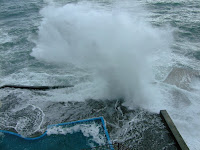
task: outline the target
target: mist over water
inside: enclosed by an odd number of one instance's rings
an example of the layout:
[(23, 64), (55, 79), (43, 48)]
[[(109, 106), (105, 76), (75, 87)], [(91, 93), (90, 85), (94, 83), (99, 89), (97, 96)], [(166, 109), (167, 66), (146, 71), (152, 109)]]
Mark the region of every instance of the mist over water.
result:
[(168, 51), (172, 37), (170, 32), (159, 29), (155, 29), (137, 14), (134, 16), (127, 12), (117, 8), (109, 9), (100, 7), (101, 9), (89, 3), (79, 3), (77, 4), (69, 4), (58, 7), (51, 5), (43, 9), (41, 13), (44, 18), (39, 29), (39, 34), (38, 39), (31, 55), (39, 59), (50, 62), (61, 63), (70, 63), (83, 69), (91, 70), (99, 81), (96, 86), (102, 85), (103, 93), (102, 90), (99, 98), (113, 99), (122, 98), (126, 100), (125, 105), (132, 107), (140, 106), (151, 103), (156, 100), (156, 96), (154, 96), (152, 83), (154, 80), (151, 70), (152, 64), (152, 54), (161, 51)]

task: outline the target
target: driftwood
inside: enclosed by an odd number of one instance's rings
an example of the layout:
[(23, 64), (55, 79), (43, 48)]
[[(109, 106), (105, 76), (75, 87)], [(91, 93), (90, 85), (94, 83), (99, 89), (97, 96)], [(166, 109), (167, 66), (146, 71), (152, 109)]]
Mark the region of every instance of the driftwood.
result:
[(15, 88), (22, 89), (37, 90), (45, 90), (54, 89), (65, 88), (74, 87), (72, 85), (64, 86), (32, 86), (18, 85), (3, 85), (5, 86), (1, 86), (0, 89), (7, 88)]

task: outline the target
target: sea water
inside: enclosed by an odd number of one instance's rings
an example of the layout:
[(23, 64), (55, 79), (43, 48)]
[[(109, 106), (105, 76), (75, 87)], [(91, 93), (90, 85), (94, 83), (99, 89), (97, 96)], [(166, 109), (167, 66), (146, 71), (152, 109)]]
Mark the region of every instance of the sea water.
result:
[[(75, 87), (45, 91), (34, 91), (15, 89), (1, 89), (0, 129), (14, 130), (22, 135), (29, 136), (39, 132), (43, 132), (48, 124), (53, 124), (68, 121), (83, 119), (100, 115), (104, 115), (109, 127), (112, 140), (125, 141), (132, 138), (134, 144), (146, 138), (142, 133), (150, 130), (154, 126), (157, 133), (163, 126), (157, 115), (161, 109), (167, 109), (177, 127), (190, 149), (198, 149), (200, 145), (200, 122), (199, 79), (200, 41), (200, 2), (196, 0), (191, 1), (183, 0), (168, 1), (164, 0), (128, 0), (78, 1), (68, 0), (58, 1), (38, 0), (20, 1), (14, 0), (8, 1), (0, 0), (0, 85), (11, 84), (43, 86), (72, 85)], [(161, 147), (166, 149), (166, 144)]]

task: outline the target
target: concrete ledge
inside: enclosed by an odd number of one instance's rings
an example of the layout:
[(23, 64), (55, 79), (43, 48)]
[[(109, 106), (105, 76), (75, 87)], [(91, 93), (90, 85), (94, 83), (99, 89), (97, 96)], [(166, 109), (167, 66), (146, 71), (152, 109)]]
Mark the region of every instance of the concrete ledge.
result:
[(189, 150), (189, 149), (182, 137), (177, 129), (169, 115), (166, 110), (161, 110), (160, 113), (161, 117), (168, 128), (169, 130), (172, 134), (174, 138), (176, 143), (177, 143), (178, 148), (182, 150)]

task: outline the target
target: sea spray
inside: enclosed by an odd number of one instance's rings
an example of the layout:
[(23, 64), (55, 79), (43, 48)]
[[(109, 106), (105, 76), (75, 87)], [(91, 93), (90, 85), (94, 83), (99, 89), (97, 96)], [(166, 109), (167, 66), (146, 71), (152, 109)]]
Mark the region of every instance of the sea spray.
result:
[(110, 10), (96, 7), (87, 3), (79, 3), (77, 4), (69, 4), (58, 7), (51, 5), (43, 9), (41, 13), (44, 18), (39, 28), (38, 39), (36, 46), (30, 54), (38, 59), (44, 60), (49, 62), (62, 63), (70, 63), (81, 68), (86, 68), (94, 71), (95, 77), (100, 79), (101, 85), (103, 84), (102, 92), (101, 93), (105, 98), (110, 99), (122, 98), (126, 100), (125, 104), (130, 107), (143, 105), (148, 103), (150, 99), (156, 99), (152, 92), (153, 88), (151, 85), (153, 78), (151, 70), (151, 54), (162, 49), (168, 49), (170, 38), (168, 33), (158, 29), (156, 29), (146, 22), (142, 18), (138, 19), (137, 12), (135, 16), (132, 16), (127, 12), (121, 10), (115, 9)]

